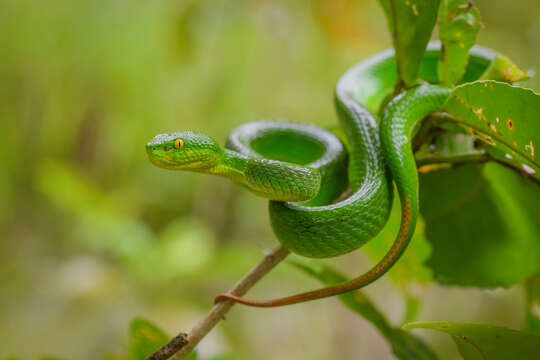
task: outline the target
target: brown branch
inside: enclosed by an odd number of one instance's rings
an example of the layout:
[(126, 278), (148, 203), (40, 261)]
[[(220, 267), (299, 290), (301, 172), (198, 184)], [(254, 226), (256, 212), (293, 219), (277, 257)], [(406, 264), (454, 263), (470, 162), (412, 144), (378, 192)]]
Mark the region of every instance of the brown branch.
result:
[[(183, 341), (175, 341), (175, 339), (184, 338), (185, 334), (181, 333), (150, 356), (146, 360), (166, 360), (164, 359), (179, 360), (184, 359), (224, 316), (230, 309), (234, 305), (234, 301), (226, 300), (215, 304), (209, 312), (190, 332), (187, 336), (187, 342)], [(227, 292), (238, 296), (242, 296), (280, 262), (290, 253), (285, 247), (279, 246), (271, 252), (257, 265), (252, 269)]]
[(187, 335), (186, 333), (181, 333), (176, 336), (168, 343), (163, 346), (145, 360), (156, 360), (167, 359), (172, 356), (180, 349), (188, 344)]

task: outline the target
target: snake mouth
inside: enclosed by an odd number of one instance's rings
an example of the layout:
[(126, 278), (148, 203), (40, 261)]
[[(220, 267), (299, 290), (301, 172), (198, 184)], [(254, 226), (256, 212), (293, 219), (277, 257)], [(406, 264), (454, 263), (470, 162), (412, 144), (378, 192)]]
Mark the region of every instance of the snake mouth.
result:
[(149, 158), (150, 162), (158, 167), (171, 170), (188, 170), (195, 171), (199, 168), (203, 168), (203, 161), (199, 160), (196, 161), (180, 162), (176, 159), (174, 159), (165, 154), (163, 154), (158, 146), (147, 145), (147, 154)]
[(155, 154), (149, 154), (149, 160), (155, 165), (162, 168), (170, 169), (174, 168), (174, 164), (168, 161), (164, 161), (164, 159), (155, 157)]
[(150, 162), (158, 167), (171, 170), (186, 170), (186, 164), (180, 164), (172, 159), (171, 159), (166, 156), (158, 155), (154, 153), (150, 153), (148, 154)]
[(159, 167), (169, 169), (174, 169), (178, 164), (171, 159), (167, 155), (163, 154), (163, 149), (158, 145), (152, 144), (150, 143), (146, 145), (146, 151), (150, 162)]
[(157, 158), (150, 156), (150, 161), (155, 165), (161, 168), (172, 170), (185, 170), (196, 171), (202, 165), (202, 161), (192, 162), (185, 164), (179, 164), (176, 162), (161, 158)]

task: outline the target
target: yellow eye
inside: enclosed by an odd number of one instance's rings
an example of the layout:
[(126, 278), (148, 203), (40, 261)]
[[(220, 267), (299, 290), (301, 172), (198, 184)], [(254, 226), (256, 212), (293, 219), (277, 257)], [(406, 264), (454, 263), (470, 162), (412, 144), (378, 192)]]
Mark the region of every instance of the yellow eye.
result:
[(180, 149), (184, 146), (184, 141), (182, 139), (178, 138), (179, 139), (176, 139), (174, 143), (174, 147), (179, 150)]

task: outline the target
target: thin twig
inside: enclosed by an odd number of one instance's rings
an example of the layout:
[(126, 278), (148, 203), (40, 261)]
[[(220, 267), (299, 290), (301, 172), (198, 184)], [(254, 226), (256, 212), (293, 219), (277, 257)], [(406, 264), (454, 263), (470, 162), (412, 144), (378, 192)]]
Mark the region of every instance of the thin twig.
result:
[[(211, 330), (224, 316), (235, 303), (230, 300), (225, 300), (215, 304), (209, 312), (190, 332), (187, 336), (187, 342), (179, 342), (173, 344), (174, 339), (165, 345), (147, 359), (158, 360), (166, 360), (164, 359), (179, 360), (184, 359), (194, 348)], [(279, 246), (271, 252), (257, 265), (252, 269), (227, 292), (238, 296), (242, 296), (290, 253), (285, 247)], [(165, 348), (167, 348), (168, 355), (164, 356), (159, 354)], [(175, 338), (182, 335), (181, 333)]]
[(176, 336), (168, 343), (163, 346), (153, 354), (149, 356), (146, 360), (154, 360), (167, 359), (172, 356), (180, 349), (188, 344), (187, 335), (186, 333), (181, 333)]

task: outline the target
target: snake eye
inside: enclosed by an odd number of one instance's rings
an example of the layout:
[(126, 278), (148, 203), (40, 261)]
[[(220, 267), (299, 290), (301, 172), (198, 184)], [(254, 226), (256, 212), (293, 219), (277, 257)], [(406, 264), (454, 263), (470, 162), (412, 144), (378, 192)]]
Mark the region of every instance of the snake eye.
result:
[(184, 145), (184, 141), (181, 139), (179, 138), (175, 140), (174, 144), (174, 148), (180, 150)]

